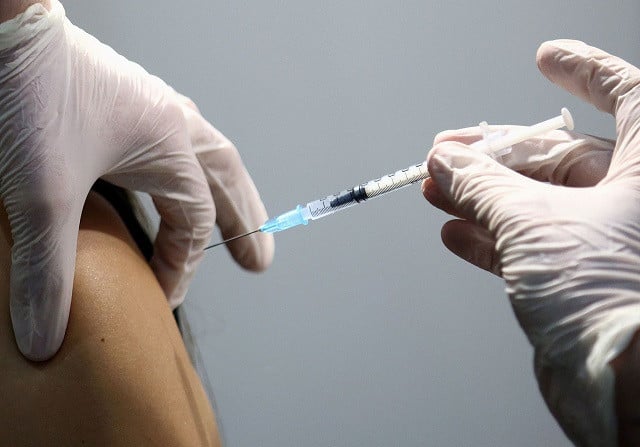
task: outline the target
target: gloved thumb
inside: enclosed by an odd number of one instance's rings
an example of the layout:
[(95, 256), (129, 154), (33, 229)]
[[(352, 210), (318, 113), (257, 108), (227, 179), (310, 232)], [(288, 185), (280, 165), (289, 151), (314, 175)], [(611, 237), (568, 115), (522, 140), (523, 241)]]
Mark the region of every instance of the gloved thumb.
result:
[[(68, 321), (73, 283), (78, 228), (82, 207), (82, 201), (77, 204), (69, 198), (64, 198), (52, 191), (47, 194), (38, 194), (39, 200), (27, 191), (23, 190), (19, 193), (4, 195), (3, 200), (6, 208), (13, 239), (10, 281), (10, 312), (17, 345), (25, 357), (37, 361), (47, 360), (57, 352), (63, 341)], [(54, 195), (63, 200), (51, 199)]]
[(539, 49), (537, 55), (537, 63), (542, 73), (553, 82), (594, 105), (602, 111), (613, 114), (616, 118), (617, 143), (605, 183), (623, 177), (632, 177), (637, 180), (637, 175), (640, 159), (640, 69), (625, 61), (604, 51), (576, 40), (557, 40), (544, 43)]
[(538, 194), (541, 184), (525, 177), (501, 165), (490, 157), (461, 143), (453, 142), (443, 142), (433, 148), (428, 157), (428, 169), (433, 180), (442, 194), (455, 210), (455, 214), (475, 223), (488, 230), (496, 239), (517, 220), (526, 219), (530, 206), (522, 208), (521, 204), (529, 202), (523, 195)]

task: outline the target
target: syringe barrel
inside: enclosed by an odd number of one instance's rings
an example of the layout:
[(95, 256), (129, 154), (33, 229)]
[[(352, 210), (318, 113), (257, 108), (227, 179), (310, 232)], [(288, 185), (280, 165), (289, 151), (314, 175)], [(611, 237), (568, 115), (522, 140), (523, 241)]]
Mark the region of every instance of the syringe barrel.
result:
[(304, 207), (310, 220), (316, 220), (327, 216), (340, 210), (348, 208), (357, 204), (355, 200), (337, 205), (332, 205), (332, 204), (338, 196), (334, 195), (331, 195), (324, 198), (307, 203)]
[(363, 185), (367, 198), (372, 198), (404, 187), (426, 178), (429, 176), (426, 163), (421, 163), (382, 177), (379, 179), (370, 181)]

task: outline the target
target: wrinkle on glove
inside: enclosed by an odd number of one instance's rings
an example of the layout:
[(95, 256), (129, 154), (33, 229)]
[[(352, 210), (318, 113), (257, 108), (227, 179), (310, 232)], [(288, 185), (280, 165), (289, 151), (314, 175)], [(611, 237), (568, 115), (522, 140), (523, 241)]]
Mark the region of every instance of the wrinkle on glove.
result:
[[(7, 211), (13, 237), (10, 293), (12, 321), (18, 347), (24, 355), (33, 360), (46, 360), (57, 351), (64, 338), (70, 307), (79, 219), (85, 199), (93, 183), (100, 177), (124, 188), (149, 193), (162, 219), (151, 264), (172, 308), (181, 303), (217, 221), (224, 235), (235, 235), (263, 224), (267, 215), (256, 189), (232, 143), (202, 117), (191, 101), (70, 22), (61, 3), (52, 0), (50, 12), (38, 2), (13, 19), (0, 24), (0, 197)], [(262, 233), (229, 246), (233, 257), (246, 269), (261, 270), (268, 266), (273, 256), (273, 237)]]
[(538, 53), (538, 63), (544, 74), (554, 82), (616, 117), (618, 137), (616, 142), (560, 131), (516, 145), (511, 153), (498, 162), (466, 146), (481, 135), (479, 129), (467, 129), (441, 134), (427, 161), (432, 180), (423, 185), (424, 195), (435, 205), (465, 219), (464, 224), (449, 222), (442, 231), (445, 244), (460, 256), (488, 270), (500, 273), (506, 283), (506, 290), (515, 314), (534, 349), (535, 374), (547, 405), (569, 438), (579, 446), (617, 446), (617, 424), (614, 401), (614, 375), (609, 363), (626, 348), (640, 325), (640, 98), (638, 90), (639, 70), (622, 60), (581, 42), (563, 40), (544, 43)]

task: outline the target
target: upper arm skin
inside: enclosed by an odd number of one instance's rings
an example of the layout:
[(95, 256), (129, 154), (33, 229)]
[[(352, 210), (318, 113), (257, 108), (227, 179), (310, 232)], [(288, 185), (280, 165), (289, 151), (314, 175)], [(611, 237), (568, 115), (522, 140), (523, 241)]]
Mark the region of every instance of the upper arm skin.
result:
[(85, 207), (79, 233), (72, 302), (68, 328), (61, 349), (52, 360), (41, 363), (30, 362), (21, 355), (15, 343), (10, 321), (8, 292), (10, 260), (6, 215), (0, 216), (4, 232), (0, 236), (0, 397), (0, 438), (5, 445), (85, 445), (98, 446), (141, 445), (164, 446), (219, 445), (217, 428), (212, 410), (200, 381), (193, 368), (165, 297), (147, 263), (139, 252), (116, 213), (104, 199), (91, 192)]

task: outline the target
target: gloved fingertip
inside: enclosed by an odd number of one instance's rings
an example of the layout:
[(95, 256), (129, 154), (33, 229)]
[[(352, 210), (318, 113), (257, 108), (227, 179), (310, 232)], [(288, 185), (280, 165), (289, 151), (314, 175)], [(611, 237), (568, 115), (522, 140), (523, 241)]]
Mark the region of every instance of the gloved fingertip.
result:
[(435, 182), (431, 181), (423, 187), (423, 195), (426, 200), (433, 206), (449, 214), (457, 215), (457, 212), (449, 199), (440, 189)]
[(242, 267), (250, 271), (259, 272), (266, 270), (271, 264), (273, 260), (275, 248), (275, 243), (273, 235), (269, 233), (258, 232), (247, 237), (229, 243), (228, 247), (234, 258)]
[(173, 293), (175, 294), (172, 295), (167, 297), (167, 301), (170, 307), (170, 309), (174, 310), (184, 302), (186, 297), (186, 293), (178, 294)]
[(421, 190), (423, 195), (430, 203), (435, 198), (442, 195), (433, 179), (428, 178), (422, 181)]
[[(78, 224), (72, 223), (64, 227), (71, 230), (58, 232), (59, 243), (53, 245), (60, 248), (51, 254), (46, 253), (45, 262), (33, 266), (22, 260), (34, 258), (21, 249), (26, 246), (36, 252), (47, 252), (45, 247), (39, 250), (40, 246), (36, 243), (27, 244), (23, 238), (14, 238), (14, 244), (12, 248), (12, 260), (10, 290), (10, 314), (16, 343), (21, 353), (27, 358), (34, 361), (45, 361), (54, 356), (60, 348), (63, 342), (69, 318), (76, 246), (76, 239), (68, 237), (69, 232), (77, 231)], [(74, 211), (69, 222), (76, 222), (75, 216), (80, 216)], [(71, 258), (72, 262), (64, 262)], [(46, 240), (42, 245), (48, 245)]]
[(457, 143), (443, 142), (435, 146), (430, 152), (427, 159), (427, 167), (433, 181), (443, 189), (447, 190), (450, 183), (449, 177), (451, 172), (451, 167), (452, 163), (450, 149), (454, 147)]
[(272, 263), (273, 261), (275, 249), (275, 240), (273, 234), (267, 233), (257, 233), (256, 235), (259, 240), (260, 248), (259, 253), (256, 259), (254, 271), (259, 272), (266, 270)]
[(43, 336), (42, 331), (36, 330), (36, 324), (32, 319), (14, 321), (13, 324), (16, 343), (20, 351), (27, 359), (40, 362), (48, 360), (53, 357), (60, 348), (64, 337), (64, 332), (57, 334), (49, 334)]
[(501, 275), (501, 268), (496, 250), (496, 242), (492, 235), (484, 228), (474, 223), (467, 220), (453, 220), (444, 224), (441, 231), (441, 238), (444, 244), (450, 251), (466, 261), (497, 276)]
[(466, 145), (461, 143), (450, 141), (439, 143), (430, 153), (427, 160), (429, 170), (433, 178), (437, 181), (433, 174), (438, 175), (446, 174), (455, 169), (463, 168), (473, 162), (478, 156), (477, 152), (471, 149)]
[(545, 76), (549, 77), (553, 72), (557, 61), (568, 54), (582, 54), (587, 52), (590, 47), (583, 42), (578, 40), (566, 39), (559, 39), (543, 42), (539, 47), (536, 54), (536, 62), (539, 69)]
[(438, 133), (435, 137), (433, 143), (434, 146), (448, 140), (455, 132), (451, 130), (446, 130)]
[(482, 138), (483, 133), (480, 127), (476, 126), (474, 127), (470, 127), (443, 131), (437, 134), (433, 143), (434, 146), (447, 141), (453, 141), (465, 144), (470, 144)]
[(433, 180), (430, 178), (425, 178), (421, 183), (421, 191), (424, 196), (425, 194), (425, 198), (426, 198), (426, 194), (429, 192), (427, 191), (433, 187)]
[(538, 53), (545, 52), (550, 50), (565, 49), (577, 50), (581, 48), (586, 48), (589, 46), (584, 42), (579, 40), (573, 39), (562, 38), (560, 39), (556, 39), (543, 42), (539, 47)]

